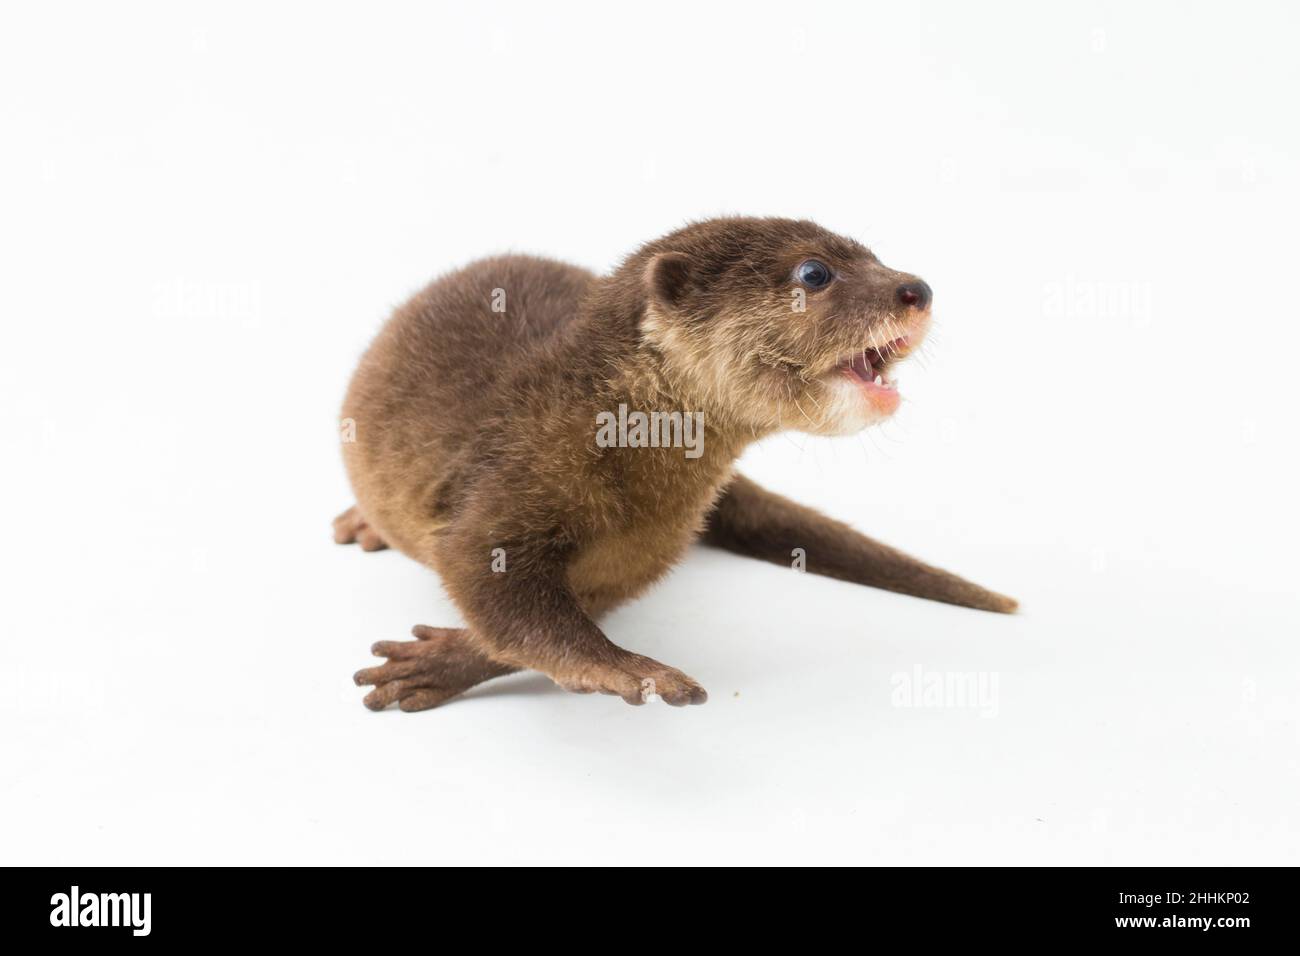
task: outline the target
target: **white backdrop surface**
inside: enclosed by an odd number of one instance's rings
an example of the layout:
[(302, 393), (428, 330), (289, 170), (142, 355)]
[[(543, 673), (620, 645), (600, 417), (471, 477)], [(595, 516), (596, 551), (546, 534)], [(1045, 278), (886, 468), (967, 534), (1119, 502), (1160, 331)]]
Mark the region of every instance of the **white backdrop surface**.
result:
[[(659, 4), (649, 9), (513, 4), (37, 5), (5, 11), (0, 29), (0, 385), (6, 537), (0, 627), (0, 863), (730, 862), (1295, 864), (1300, 798), (1295, 398), (1297, 162), (1297, 11), (1287, 4), (1115, 4)], [(507, 678), (427, 714), (367, 713), (349, 679), (374, 641), (459, 619), (433, 575), (395, 553), (333, 546), (329, 520), (352, 501), (336, 448), (336, 410), (353, 363), (390, 308), (436, 273), (493, 251), (534, 251), (605, 270), (638, 244), (692, 219), (723, 213), (805, 216), (868, 242), (887, 264), (922, 275), (936, 290), (936, 328), (925, 363), (903, 369), (904, 406), (894, 422), (852, 440), (781, 436), (750, 449), (741, 466), (754, 479), (1023, 602), (1014, 618), (946, 607), (698, 550), (660, 587), (607, 622), (612, 639), (686, 670), (711, 691), (708, 705), (682, 710), (565, 694), (537, 674)], [(972, 702), (904, 698), (930, 681), (972, 679), (983, 692)]]

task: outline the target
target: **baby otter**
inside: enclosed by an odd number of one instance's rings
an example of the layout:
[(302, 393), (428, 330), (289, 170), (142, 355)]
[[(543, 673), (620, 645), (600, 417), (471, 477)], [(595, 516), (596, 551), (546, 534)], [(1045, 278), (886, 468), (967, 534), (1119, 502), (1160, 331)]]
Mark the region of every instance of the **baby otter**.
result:
[[(485, 680), (525, 668), (541, 671), (569, 691), (612, 693), (635, 705), (655, 694), (671, 705), (704, 703), (707, 692), (683, 672), (613, 644), (594, 622), (665, 575), (694, 540), (783, 565), (801, 548), (807, 572), (984, 610), (1011, 612), (1017, 602), (902, 554), (818, 513), (770, 492), (732, 471), (746, 445), (783, 428), (825, 435), (851, 434), (894, 413), (900, 398), (891, 377), (896, 363), (919, 346), (931, 321), (931, 289), (920, 278), (886, 268), (865, 246), (808, 222), (769, 218), (722, 218), (695, 223), (642, 247), (606, 278), (564, 263), (521, 255), (486, 259), (437, 280), (396, 311), (360, 362), (344, 402), (344, 458), (358, 504), (334, 520), (335, 540), (375, 551), (390, 545), (438, 572), (465, 619), (467, 628), (414, 627), (415, 642), (378, 642), (371, 650), (388, 661), (354, 675), (373, 710), (395, 702), (410, 711), (432, 708)], [(597, 441), (598, 431), (621, 409), (697, 416), (704, 430), (691, 450), (667, 442)]]

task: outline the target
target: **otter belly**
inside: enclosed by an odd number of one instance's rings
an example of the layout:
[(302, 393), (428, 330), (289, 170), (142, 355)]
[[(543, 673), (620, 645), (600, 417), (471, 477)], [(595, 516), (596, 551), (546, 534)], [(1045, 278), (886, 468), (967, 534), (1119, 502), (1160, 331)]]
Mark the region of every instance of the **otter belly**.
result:
[(690, 534), (665, 535), (662, 529), (656, 529), (654, 534), (625, 532), (602, 536), (580, 551), (570, 563), (567, 571), (570, 588), (588, 614), (597, 616), (640, 594), (664, 575), (678, 562), (694, 536)]

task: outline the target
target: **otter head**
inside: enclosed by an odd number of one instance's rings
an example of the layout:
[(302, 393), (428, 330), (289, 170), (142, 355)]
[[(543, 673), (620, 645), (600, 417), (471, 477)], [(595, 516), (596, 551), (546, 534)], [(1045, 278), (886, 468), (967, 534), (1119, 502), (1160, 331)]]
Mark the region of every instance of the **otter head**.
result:
[(641, 334), (662, 356), (665, 374), (708, 410), (721, 411), (727, 419), (757, 430), (795, 429), (818, 434), (850, 434), (892, 415), (901, 401), (892, 375), (896, 362), (919, 346), (930, 324), (931, 288), (917, 277), (887, 268), (864, 246), (805, 220), (726, 218), (693, 224), (642, 249), (628, 266), (639, 269), (647, 303)]

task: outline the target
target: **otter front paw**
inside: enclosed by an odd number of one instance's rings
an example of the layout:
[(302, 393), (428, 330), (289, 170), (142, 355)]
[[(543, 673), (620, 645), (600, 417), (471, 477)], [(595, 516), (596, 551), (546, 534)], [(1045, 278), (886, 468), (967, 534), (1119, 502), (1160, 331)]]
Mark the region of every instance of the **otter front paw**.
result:
[(630, 653), (620, 657), (612, 664), (585, 663), (572, 671), (552, 676), (556, 683), (568, 690), (579, 693), (598, 692), (622, 697), (628, 704), (639, 705), (657, 697), (672, 706), (700, 705), (707, 701), (707, 692), (694, 680), (682, 672), (645, 656)]

